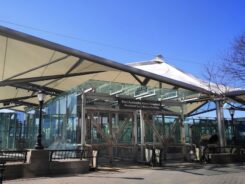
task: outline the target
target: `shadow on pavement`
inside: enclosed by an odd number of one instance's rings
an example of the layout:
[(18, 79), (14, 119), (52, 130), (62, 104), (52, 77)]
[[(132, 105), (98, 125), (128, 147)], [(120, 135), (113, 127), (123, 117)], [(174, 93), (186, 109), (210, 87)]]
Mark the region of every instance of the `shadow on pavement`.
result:
[(97, 175), (95, 176), (85, 176), (87, 177), (102, 178), (112, 178), (121, 179), (136, 180), (144, 180), (144, 178), (140, 177), (118, 177), (114, 176), (116, 177), (109, 176), (105, 176)]
[(206, 176), (215, 175), (227, 174), (244, 172), (245, 170), (245, 164), (229, 164), (225, 165), (217, 164), (206, 164), (192, 163), (194, 164), (186, 163), (188, 164), (180, 163), (176, 163), (172, 164), (167, 164), (161, 167), (152, 168), (156, 170), (161, 170), (176, 171), (183, 172), (196, 175), (202, 175)]

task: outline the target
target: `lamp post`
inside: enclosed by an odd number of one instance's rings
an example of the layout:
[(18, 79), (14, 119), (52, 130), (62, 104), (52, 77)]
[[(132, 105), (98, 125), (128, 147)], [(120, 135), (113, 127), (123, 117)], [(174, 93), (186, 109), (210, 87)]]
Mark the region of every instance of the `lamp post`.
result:
[(43, 103), (45, 96), (42, 92), (43, 91), (39, 91), (37, 97), (38, 97), (39, 105), (39, 123), (38, 130), (37, 141), (35, 147), (35, 149), (42, 149), (44, 148), (42, 144), (42, 113)]
[(234, 142), (236, 140), (236, 136), (234, 124), (234, 120), (235, 108), (233, 107), (231, 107), (228, 109), (231, 117), (232, 128), (232, 132), (234, 137)]

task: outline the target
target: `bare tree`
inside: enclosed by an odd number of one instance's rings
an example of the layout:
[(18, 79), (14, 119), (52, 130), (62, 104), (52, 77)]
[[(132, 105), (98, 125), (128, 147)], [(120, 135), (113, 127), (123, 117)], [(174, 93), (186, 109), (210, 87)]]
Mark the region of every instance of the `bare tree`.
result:
[(240, 82), (240, 85), (244, 86), (245, 82), (245, 32), (244, 32), (236, 39), (235, 40), (232, 47), (230, 52), (225, 58), (222, 66), (221, 71), (227, 75), (228, 75), (233, 79)]
[(231, 86), (230, 81), (231, 81), (230, 79), (221, 68), (221, 64), (213, 63), (208, 63), (205, 67), (206, 72), (205, 70), (204, 76), (207, 81), (206, 83), (209, 88), (209, 90), (215, 92), (213, 93), (221, 95), (229, 91), (229, 86)]
[(244, 32), (236, 39), (234, 41), (230, 50), (223, 58), (221, 62), (217, 62), (209, 63), (209, 64), (205, 66), (206, 71), (205, 72), (205, 77), (209, 83), (209, 87), (212, 92), (212, 89), (216, 88), (216, 93), (218, 90), (218, 93), (222, 95), (223, 94), (227, 92), (232, 88), (229, 87), (244, 87), (245, 85), (245, 32)]

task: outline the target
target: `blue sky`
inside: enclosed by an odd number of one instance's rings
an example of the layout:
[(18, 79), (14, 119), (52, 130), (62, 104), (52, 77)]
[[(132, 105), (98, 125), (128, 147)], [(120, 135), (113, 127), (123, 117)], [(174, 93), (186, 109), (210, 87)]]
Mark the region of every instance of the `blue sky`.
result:
[(171, 0), (167, 1), (163, 0), (74, 0), (67, 1), (63, 0), (44, 0), (40, 1), (22, 0), (2, 0), (0, 3), (0, 25), (6, 26), (84, 51), (123, 63), (153, 59), (158, 54), (162, 54), (168, 63), (194, 75), (203, 78), (205, 65), (210, 62), (220, 61), (225, 54), (229, 49), (234, 38), (238, 36), (241, 32), (245, 31), (245, 0)]
[[(203, 1), (185, 0), (173, 0), (169, 1), (159, 0), (82, 0), (78, 1), (52, 0), (33, 1), (27, 0), (20, 1), (16, 0), (2, 0), (0, 3), (0, 24), (32, 34), (88, 52), (120, 62), (141, 61), (151, 59), (158, 54), (162, 54), (169, 63), (178, 67), (199, 77), (203, 77), (203, 67), (206, 63), (220, 60), (227, 50), (228, 50), (233, 39), (245, 30), (245, 1), (241, 0), (207, 0)], [(44, 30), (55, 34), (35, 30), (37, 29)], [(74, 37), (80, 39), (72, 39), (68, 37)], [(22, 26), (35, 28), (30, 29)], [(66, 37), (57, 35), (66, 35)]]

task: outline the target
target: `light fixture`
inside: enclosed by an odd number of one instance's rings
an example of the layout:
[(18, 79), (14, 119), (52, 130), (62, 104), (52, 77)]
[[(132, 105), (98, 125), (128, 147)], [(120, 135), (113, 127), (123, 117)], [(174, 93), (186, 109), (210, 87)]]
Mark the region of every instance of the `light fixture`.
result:
[(156, 93), (154, 89), (153, 93), (148, 93), (142, 96), (137, 97), (136, 99), (138, 100), (139, 99), (151, 97), (156, 95)]
[(182, 98), (181, 102), (189, 102), (194, 101), (200, 99), (197, 97), (193, 97), (195, 98), (183, 99)]
[(37, 95), (39, 103), (40, 101), (44, 101), (45, 95), (45, 93), (44, 95), (42, 91), (39, 91)]
[(140, 98), (141, 97), (149, 94), (148, 90), (147, 92), (146, 92), (139, 94), (136, 95), (135, 93), (134, 96), (136, 98)]
[(122, 90), (121, 88), (120, 90), (113, 92), (110, 91), (110, 96), (116, 95), (124, 92), (123, 88)]
[(170, 92), (163, 95), (161, 95), (161, 98), (160, 96), (159, 101), (169, 100), (174, 99), (178, 97), (178, 92), (176, 91), (172, 92)]
[(235, 108), (233, 107), (232, 107), (228, 108), (228, 109), (231, 116), (234, 116), (235, 112)]
[(83, 92), (83, 94), (85, 94), (91, 92), (95, 92), (95, 89), (93, 88), (87, 88), (89, 89), (85, 89)]

